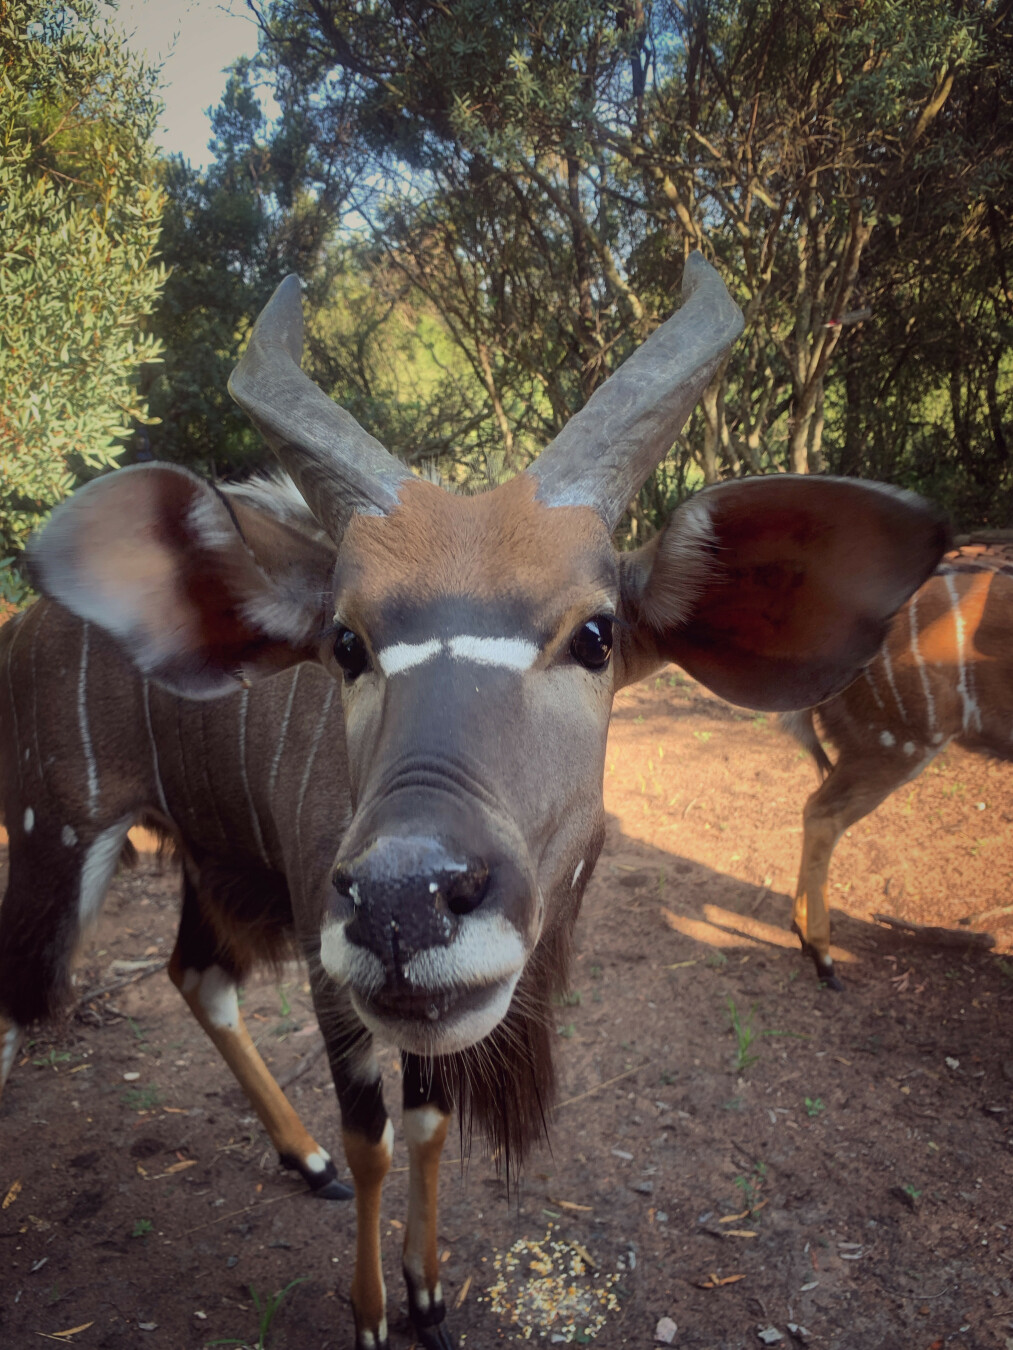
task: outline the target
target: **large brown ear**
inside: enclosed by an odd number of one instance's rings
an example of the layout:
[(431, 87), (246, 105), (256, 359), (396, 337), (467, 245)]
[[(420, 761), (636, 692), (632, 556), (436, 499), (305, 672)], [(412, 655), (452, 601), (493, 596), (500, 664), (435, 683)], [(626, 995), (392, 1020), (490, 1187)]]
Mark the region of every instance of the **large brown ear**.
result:
[(233, 508), (212, 488), (184, 469), (161, 465), (132, 467), (95, 479), (58, 508), (30, 548), (31, 575), (40, 589), (117, 638), (140, 669), (170, 690), (188, 697), (209, 697), (236, 689), (236, 684), (315, 656), (316, 639), (325, 625), (335, 547), (240, 504)]
[(944, 515), (917, 496), (876, 483), (818, 477), (779, 475), (732, 481), (704, 491), (672, 515), (661, 534), (646, 547), (622, 558), (623, 611), (634, 622), (628, 637), (635, 656), (627, 663), (633, 679), (645, 672), (645, 657), (674, 661), (716, 693), (734, 703), (763, 710), (793, 710), (817, 705), (847, 685), (881, 645), (893, 615), (932, 572), (951, 540)]

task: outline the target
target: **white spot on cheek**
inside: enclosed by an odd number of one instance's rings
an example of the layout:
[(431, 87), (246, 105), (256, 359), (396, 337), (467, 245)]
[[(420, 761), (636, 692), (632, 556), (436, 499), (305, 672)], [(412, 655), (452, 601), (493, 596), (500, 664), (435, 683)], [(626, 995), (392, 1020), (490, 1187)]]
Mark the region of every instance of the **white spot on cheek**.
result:
[(914, 743), (909, 741), (903, 744), (903, 753), (908, 756), (914, 755), (916, 748)]
[(888, 731), (884, 730), (880, 735), (879, 739), (882, 746), (886, 748), (889, 748), (895, 745), (895, 737)]
[(34, 828), (35, 818), (33, 808), (27, 807), (24, 813), (23, 822), (24, 832), (29, 835)]
[(573, 874), (571, 885), (571, 889), (575, 889), (581, 876), (585, 865), (585, 860), (581, 858)]
[(63, 826), (61, 832), (61, 841), (66, 847), (71, 848), (78, 842), (78, 836), (72, 827), (68, 824)]

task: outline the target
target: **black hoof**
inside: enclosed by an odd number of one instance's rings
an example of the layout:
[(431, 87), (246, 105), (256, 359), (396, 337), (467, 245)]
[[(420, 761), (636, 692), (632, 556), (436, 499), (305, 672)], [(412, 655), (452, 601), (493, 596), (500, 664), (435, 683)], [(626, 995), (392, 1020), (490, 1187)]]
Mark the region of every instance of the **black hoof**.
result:
[(423, 1328), (415, 1328), (416, 1339), (423, 1350), (456, 1350), (456, 1342), (443, 1322), (436, 1325)]
[(301, 1175), (314, 1195), (324, 1200), (335, 1201), (347, 1200), (353, 1197), (355, 1190), (338, 1180), (335, 1165), (332, 1160), (328, 1160), (323, 1170), (315, 1171), (307, 1167), (298, 1157), (288, 1154), (279, 1154), (279, 1160), (286, 1169), (296, 1171)]
[(835, 973), (831, 962), (829, 970), (822, 966), (817, 961), (817, 973), (821, 986), (826, 988), (835, 992), (842, 992), (844, 987), (841, 981)]
[(806, 940), (797, 924), (793, 922), (790, 928), (800, 940), (802, 952), (812, 959), (821, 985), (836, 992), (843, 992), (843, 985), (836, 975), (834, 963), (830, 956), (822, 957)]

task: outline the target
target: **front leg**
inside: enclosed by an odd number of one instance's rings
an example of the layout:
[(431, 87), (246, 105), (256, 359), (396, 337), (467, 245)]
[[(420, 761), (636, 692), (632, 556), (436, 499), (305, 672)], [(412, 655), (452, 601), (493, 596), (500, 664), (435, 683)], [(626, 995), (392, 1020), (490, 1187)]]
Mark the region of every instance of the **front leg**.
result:
[(346, 992), (331, 983), (318, 967), (311, 984), (317, 1014), (324, 1037), (342, 1119), (343, 1148), (354, 1180), (356, 1211), (356, 1253), (350, 1296), (356, 1328), (355, 1350), (389, 1350), (385, 1291), (380, 1244), (380, 1217), (383, 1182), (390, 1168), (394, 1131), (384, 1106), (380, 1068), (373, 1050), (372, 1038), (352, 1011)]
[(454, 1350), (454, 1341), (444, 1323), (446, 1309), (439, 1274), (437, 1223), (439, 1165), (452, 1109), (451, 1096), (441, 1070), (441, 1060), (422, 1060), (412, 1054), (402, 1053), (403, 1125), (409, 1156), (409, 1198), (403, 1254), (403, 1269), (407, 1287), (410, 1316), (418, 1342), (426, 1350)]

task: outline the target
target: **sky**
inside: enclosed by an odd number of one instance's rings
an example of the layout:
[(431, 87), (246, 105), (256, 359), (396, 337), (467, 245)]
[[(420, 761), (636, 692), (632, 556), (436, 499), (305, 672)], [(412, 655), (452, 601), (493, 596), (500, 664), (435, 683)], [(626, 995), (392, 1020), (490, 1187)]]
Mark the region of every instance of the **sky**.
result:
[[(162, 97), (166, 105), (158, 141), (166, 152), (183, 154), (194, 166), (206, 166), (212, 160), (206, 146), (211, 133), (207, 110), (217, 104), (226, 82), (225, 68), (240, 56), (254, 54), (257, 44), (257, 29), (243, 0), (121, 0), (111, 22), (123, 30), (130, 46), (155, 61), (164, 61)], [(272, 110), (269, 100), (262, 100), (269, 116)]]

